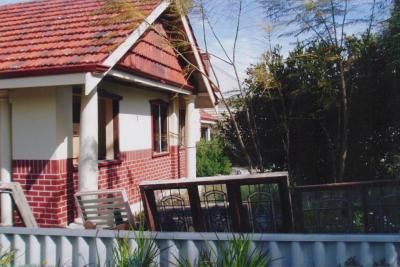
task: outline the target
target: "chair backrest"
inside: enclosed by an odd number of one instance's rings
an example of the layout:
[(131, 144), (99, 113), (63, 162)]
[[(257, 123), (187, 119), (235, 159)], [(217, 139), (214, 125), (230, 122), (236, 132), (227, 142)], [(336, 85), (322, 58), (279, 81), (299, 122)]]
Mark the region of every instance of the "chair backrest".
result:
[(75, 194), (75, 198), (78, 208), (78, 210), (84, 222), (90, 222), (96, 225), (97, 228), (114, 228), (119, 225), (127, 223), (134, 227), (134, 218), (130, 208), (127, 195), (124, 189), (116, 189), (114, 190), (104, 190), (85, 192), (79, 192)]

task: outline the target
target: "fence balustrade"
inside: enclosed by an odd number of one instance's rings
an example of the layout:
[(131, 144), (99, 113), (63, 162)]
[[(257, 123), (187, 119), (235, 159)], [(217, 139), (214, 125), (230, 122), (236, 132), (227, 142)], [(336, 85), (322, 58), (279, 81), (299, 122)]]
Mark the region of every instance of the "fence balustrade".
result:
[[(251, 240), (253, 246), (266, 252), (273, 260), (268, 267), (303, 267), (374, 266), (398, 266), (400, 262), (400, 240), (397, 234), (378, 235), (374, 234), (365, 235), (337, 234), (251, 234), (247, 237)], [(16, 228), (0, 227), (0, 253), (4, 253), (8, 249), (17, 248), (17, 256), (12, 266), (62, 266), (66, 267), (101, 266), (113, 266), (113, 249), (117, 238), (128, 238), (133, 250), (136, 245), (134, 232), (102, 230), (101, 231), (91, 230), (53, 229), (35, 228)], [(156, 259), (157, 266), (164, 267), (171, 267), (178, 266), (176, 259), (180, 257), (187, 257), (193, 263), (202, 251), (224, 245), (232, 238), (232, 234), (224, 233), (188, 233), (162, 232), (154, 233), (146, 232), (145, 237), (154, 238), (160, 253)], [(218, 250), (214, 256), (218, 256)]]

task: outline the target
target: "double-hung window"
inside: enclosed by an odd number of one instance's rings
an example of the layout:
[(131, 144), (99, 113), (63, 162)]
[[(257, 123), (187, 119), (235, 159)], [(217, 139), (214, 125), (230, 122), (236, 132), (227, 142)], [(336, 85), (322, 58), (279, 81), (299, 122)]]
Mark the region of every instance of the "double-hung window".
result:
[[(118, 118), (119, 114), (119, 101), (123, 98), (119, 96), (108, 92), (104, 90), (99, 90), (98, 95), (98, 160), (115, 160), (119, 159), (119, 122)], [(80, 121), (81, 99), (81, 90), (75, 88), (73, 99), (73, 154), (74, 162), (78, 164), (78, 160), (80, 153), (79, 149), (80, 137)]]
[(153, 154), (157, 155), (158, 154), (168, 152), (168, 103), (161, 101), (150, 101), (151, 106), (152, 126), (152, 138)]

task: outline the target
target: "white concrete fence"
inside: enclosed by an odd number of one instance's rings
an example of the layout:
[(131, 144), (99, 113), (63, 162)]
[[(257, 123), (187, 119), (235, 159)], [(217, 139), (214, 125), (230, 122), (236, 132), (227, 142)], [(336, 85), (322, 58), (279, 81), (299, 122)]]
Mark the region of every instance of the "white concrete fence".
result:
[[(400, 266), (400, 234), (380, 235), (373, 234), (365, 235), (338, 234), (255, 234), (250, 236), (255, 246), (269, 251), (269, 254), (274, 260), (270, 266), (285, 266), (326, 267), (351, 266), (356, 263), (363, 266)], [(105, 266), (111, 260), (115, 238), (128, 236), (133, 247), (135, 246), (134, 233), (109, 231), (57, 229), (37, 229), (0, 227), (0, 243), (2, 253), (10, 248), (17, 249), (17, 256), (15, 266), (33, 265), (38, 266)], [(225, 242), (231, 238), (231, 234), (195, 233), (174, 233), (164, 232), (156, 234), (156, 241), (161, 251), (158, 260), (161, 266), (174, 266), (175, 257), (183, 256), (192, 259), (196, 259), (200, 250), (212, 247), (218, 248), (217, 242)], [(345, 261), (352, 264), (346, 266)]]

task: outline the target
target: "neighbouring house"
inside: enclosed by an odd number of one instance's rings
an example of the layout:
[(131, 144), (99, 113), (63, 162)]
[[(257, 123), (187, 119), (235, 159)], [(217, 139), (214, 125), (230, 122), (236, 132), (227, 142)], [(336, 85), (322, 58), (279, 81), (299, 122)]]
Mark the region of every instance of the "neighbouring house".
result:
[[(43, 227), (63, 227), (74, 221), (77, 216), (73, 197), (75, 192), (114, 188), (123, 188), (127, 191), (132, 208), (137, 208), (140, 201), (138, 185), (143, 180), (188, 177), (196, 177), (196, 143), (200, 136), (200, 116), (198, 108), (212, 108), (216, 103), (215, 91), (203, 73), (207, 72), (187, 17), (170, 17), (170, 1), (128, 1), (144, 15), (145, 19), (119, 21), (111, 23), (109, 18), (119, 16), (117, 9), (103, 9), (104, 0), (40, 0), (0, 6), (0, 154), (1, 182), (15, 181), (21, 184), (38, 224)], [(1, 217), (3, 225), (21, 224), (17, 213), (12, 214), (11, 201), (6, 195), (1, 198)], [(187, 42), (177, 48), (169, 42), (174, 36), (177, 28)], [(190, 77), (187, 70), (192, 64), (192, 69)]]
[(201, 138), (207, 141), (210, 141), (212, 138), (214, 129), (216, 125), (217, 121), (216, 117), (210, 113), (204, 110), (205, 109), (200, 109), (200, 119), (201, 125), (200, 123), (201, 133)]

